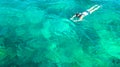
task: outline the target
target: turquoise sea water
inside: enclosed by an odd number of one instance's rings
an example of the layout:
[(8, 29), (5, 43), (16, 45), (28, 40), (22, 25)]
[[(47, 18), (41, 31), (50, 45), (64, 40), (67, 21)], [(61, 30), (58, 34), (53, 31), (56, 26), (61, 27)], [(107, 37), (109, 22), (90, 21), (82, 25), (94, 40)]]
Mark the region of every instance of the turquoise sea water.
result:
[[(120, 0), (0, 0), (0, 67), (120, 67)], [(74, 14), (78, 12), (82, 12), (96, 4), (103, 6), (101, 8), (90, 15), (85, 17), (84, 19), (85, 20), (78, 23), (75, 23), (69, 20)]]

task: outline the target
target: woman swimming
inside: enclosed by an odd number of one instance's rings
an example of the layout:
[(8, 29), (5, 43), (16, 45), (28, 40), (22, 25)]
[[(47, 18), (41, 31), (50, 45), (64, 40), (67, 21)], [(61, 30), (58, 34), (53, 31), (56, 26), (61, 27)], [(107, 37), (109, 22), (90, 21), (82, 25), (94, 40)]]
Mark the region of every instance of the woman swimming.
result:
[[(94, 6), (87, 10), (81, 13), (76, 13), (75, 16), (74, 14), (72, 18), (70, 18), (72, 21), (77, 22), (82, 21), (84, 17), (88, 15), (93, 13), (95, 11), (101, 7), (102, 6), (96, 5), (94, 5)], [(75, 18), (78, 18), (76, 21)]]

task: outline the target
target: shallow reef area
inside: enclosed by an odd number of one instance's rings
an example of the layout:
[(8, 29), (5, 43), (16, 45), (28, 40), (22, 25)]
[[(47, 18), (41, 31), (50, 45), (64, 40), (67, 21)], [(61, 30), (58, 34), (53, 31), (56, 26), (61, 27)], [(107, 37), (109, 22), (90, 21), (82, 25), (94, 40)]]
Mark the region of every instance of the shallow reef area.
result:
[[(17, 0), (0, 0), (0, 67), (120, 67), (120, 8), (120, 0), (68, 0)], [(101, 5), (103, 6), (100, 9), (96, 11), (92, 14), (84, 18), (84, 21), (77, 23), (72, 22), (70, 19), (74, 14), (78, 12), (82, 12), (96, 4)]]

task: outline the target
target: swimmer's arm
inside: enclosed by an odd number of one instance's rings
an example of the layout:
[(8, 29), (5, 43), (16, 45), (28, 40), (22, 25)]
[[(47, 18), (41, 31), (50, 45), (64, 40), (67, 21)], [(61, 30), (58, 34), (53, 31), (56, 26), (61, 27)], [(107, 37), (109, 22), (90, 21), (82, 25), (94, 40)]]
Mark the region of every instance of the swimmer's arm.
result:
[(84, 16), (83, 14), (79, 19), (80, 20), (73, 20), (74, 16), (70, 19), (74, 22), (78, 22), (83, 20)]
[(83, 20), (81, 20), (73, 20), (73, 22), (79, 22)]
[(75, 16), (76, 18), (76, 15), (75, 15), (74, 14), (72, 18), (69, 19), (73, 20)]
[(74, 22), (79, 22), (83, 20), (80, 19), (78, 20), (71, 20)]

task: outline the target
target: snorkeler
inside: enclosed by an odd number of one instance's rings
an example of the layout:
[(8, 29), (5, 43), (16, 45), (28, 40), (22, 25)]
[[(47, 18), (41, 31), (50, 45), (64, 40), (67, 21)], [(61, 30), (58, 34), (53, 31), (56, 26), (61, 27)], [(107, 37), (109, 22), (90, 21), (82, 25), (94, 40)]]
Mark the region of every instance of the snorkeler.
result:
[[(84, 17), (88, 15), (93, 13), (95, 11), (101, 7), (102, 6), (96, 5), (94, 5), (94, 6), (87, 10), (81, 13), (76, 13), (75, 16), (74, 14), (72, 18), (70, 18), (72, 21), (77, 22), (82, 21)], [(76, 21), (75, 18), (78, 18)]]

